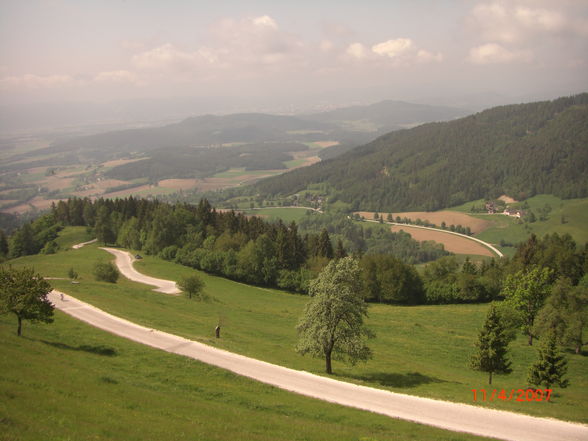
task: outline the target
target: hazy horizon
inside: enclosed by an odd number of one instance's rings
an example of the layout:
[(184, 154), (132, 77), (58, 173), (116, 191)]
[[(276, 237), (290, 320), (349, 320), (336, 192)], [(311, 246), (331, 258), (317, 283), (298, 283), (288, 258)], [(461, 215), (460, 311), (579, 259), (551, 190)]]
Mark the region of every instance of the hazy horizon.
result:
[[(190, 114), (257, 110), (292, 113), (353, 104), (366, 104), (387, 99), (465, 107), (474, 110), (491, 105), (550, 98), (588, 91), (588, 3), (574, 0), (553, 1), (535, 0), (491, 1), (337, 2), (329, 0), (305, 1), (288, 4), (266, 1), (128, 1), (6, 0), (0, 3), (0, 96), (3, 120), (38, 107), (39, 117), (59, 112), (60, 107), (88, 106), (97, 115), (125, 118), (172, 118)], [(140, 112), (142, 103), (154, 108), (152, 112)]]

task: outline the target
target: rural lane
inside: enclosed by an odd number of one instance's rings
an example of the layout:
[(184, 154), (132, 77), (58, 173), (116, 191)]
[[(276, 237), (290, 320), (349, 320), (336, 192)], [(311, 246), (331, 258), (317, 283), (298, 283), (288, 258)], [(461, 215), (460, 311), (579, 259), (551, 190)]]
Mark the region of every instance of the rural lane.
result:
[[(495, 253), (499, 257), (504, 257), (504, 254), (495, 247), (487, 242), (481, 240), (471, 236), (438, 228), (428, 227), (410, 224), (406, 224), (394, 222), (384, 222), (384, 224), (405, 227), (415, 228), (440, 232), (454, 235), (468, 239), (479, 243), (486, 247)], [(368, 219), (364, 221), (374, 223), (379, 223), (379, 221)]]
[(153, 290), (155, 291), (167, 294), (178, 294), (181, 292), (177, 287), (175, 282), (151, 277), (138, 272), (133, 266), (134, 258), (129, 252), (112, 248), (102, 247), (100, 249), (104, 250), (114, 255), (116, 259), (116, 264), (122, 274), (130, 280), (141, 283), (157, 287)]
[[(212, 347), (171, 334), (144, 327), (115, 316), (65, 294), (62, 301), (60, 292), (54, 291), (48, 296), (55, 306), (66, 313), (89, 324), (122, 337), (169, 352), (189, 357), (286, 390), (326, 401), (449, 430), (513, 441), (588, 441), (588, 426), (553, 419), (541, 418), (469, 405), (417, 397), (349, 383), (268, 363)], [(131, 262), (130, 256), (126, 251), (106, 249), (117, 257), (117, 262)], [(161, 279), (148, 278), (151, 282), (156, 281), (160, 283)], [(144, 277), (133, 269), (134, 273)]]

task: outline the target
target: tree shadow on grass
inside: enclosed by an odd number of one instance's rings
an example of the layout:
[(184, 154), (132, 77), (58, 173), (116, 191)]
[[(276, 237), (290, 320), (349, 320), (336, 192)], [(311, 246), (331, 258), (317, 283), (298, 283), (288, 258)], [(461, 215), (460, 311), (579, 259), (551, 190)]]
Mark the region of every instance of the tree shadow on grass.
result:
[(40, 340), (42, 343), (61, 349), (86, 352), (96, 354), (96, 355), (112, 357), (118, 355), (116, 349), (109, 347), (101, 345), (92, 346), (90, 345), (81, 345), (77, 346), (77, 347), (58, 342), (52, 342), (44, 340)]
[(360, 375), (353, 375), (350, 377), (363, 382), (374, 383), (387, 387), (406, 388), (416, 387), (423, 384), (436, 383), (443, 383), (448, 381), (421, 374), (417, 372), (412, 372), (404, 374), (397, 373), (376, 372)]

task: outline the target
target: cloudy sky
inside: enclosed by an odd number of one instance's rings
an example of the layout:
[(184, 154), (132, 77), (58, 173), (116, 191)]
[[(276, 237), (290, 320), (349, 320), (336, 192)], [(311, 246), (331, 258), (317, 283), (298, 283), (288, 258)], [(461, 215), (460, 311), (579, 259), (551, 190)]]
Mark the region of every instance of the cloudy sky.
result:
[(423, 100), (429, 97), (492, 93), (511, 97), (564, 95), (588, 90), (588, 0), (302, 0), (292, 1), (236, 0), (194, 1), (171, 0), (0, 0), (0, 99), (5, 102), (104, 101), (144, 98), (219, 96), (245, 100), (271, 97), (285, 101), (344, 95), (354, 98)]

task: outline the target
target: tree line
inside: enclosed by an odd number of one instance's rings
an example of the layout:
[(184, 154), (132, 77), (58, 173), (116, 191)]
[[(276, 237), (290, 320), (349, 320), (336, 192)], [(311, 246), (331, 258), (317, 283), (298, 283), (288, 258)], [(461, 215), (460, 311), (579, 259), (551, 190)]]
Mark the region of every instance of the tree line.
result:
[[(72, 199), (55, 204), (50, 212), (16, 230), (9, 238), (0, 231), (0, 255), (10, 258), (30, 254), (55, 252), (58, 247), (55, 240), (60, 229), (67, 225), (87, 226), (101, 243), (120, 246), (153, 255), (213, 274), (250, 284), (280, 288), (294, 292), (308, 293), (309, 284), (330, 261), (351, 255), (358, 259), (363, 283), (362, 294), (368, 301), (395, 304), (427, 304), (487, 302), (504, 298), (509, 277), (534, 266), (550, 269), (549, 287), (564, 277), (573, 286), (577, 286), (586, 273), (588, 248), (580, 248), (569, 235), (548, 235), (541, 239), (533, 236), (519, 246), (513, 259), (494, 259), (476, 263), (468, 259), (462, 262), (433, 245), (414, 248), (417, 243), (402, 233), (393, 233), (377, 224), (359, 225), (341, 214), (309, 215), (299, 223), (270, 222), (231, 211), (216, 211), (205, 198), (196, 205), (180, 203), (172, 204), (130, 197), (126, 199), (108, 200)], [(435, 259), (418, 272), (412, 263)]]

